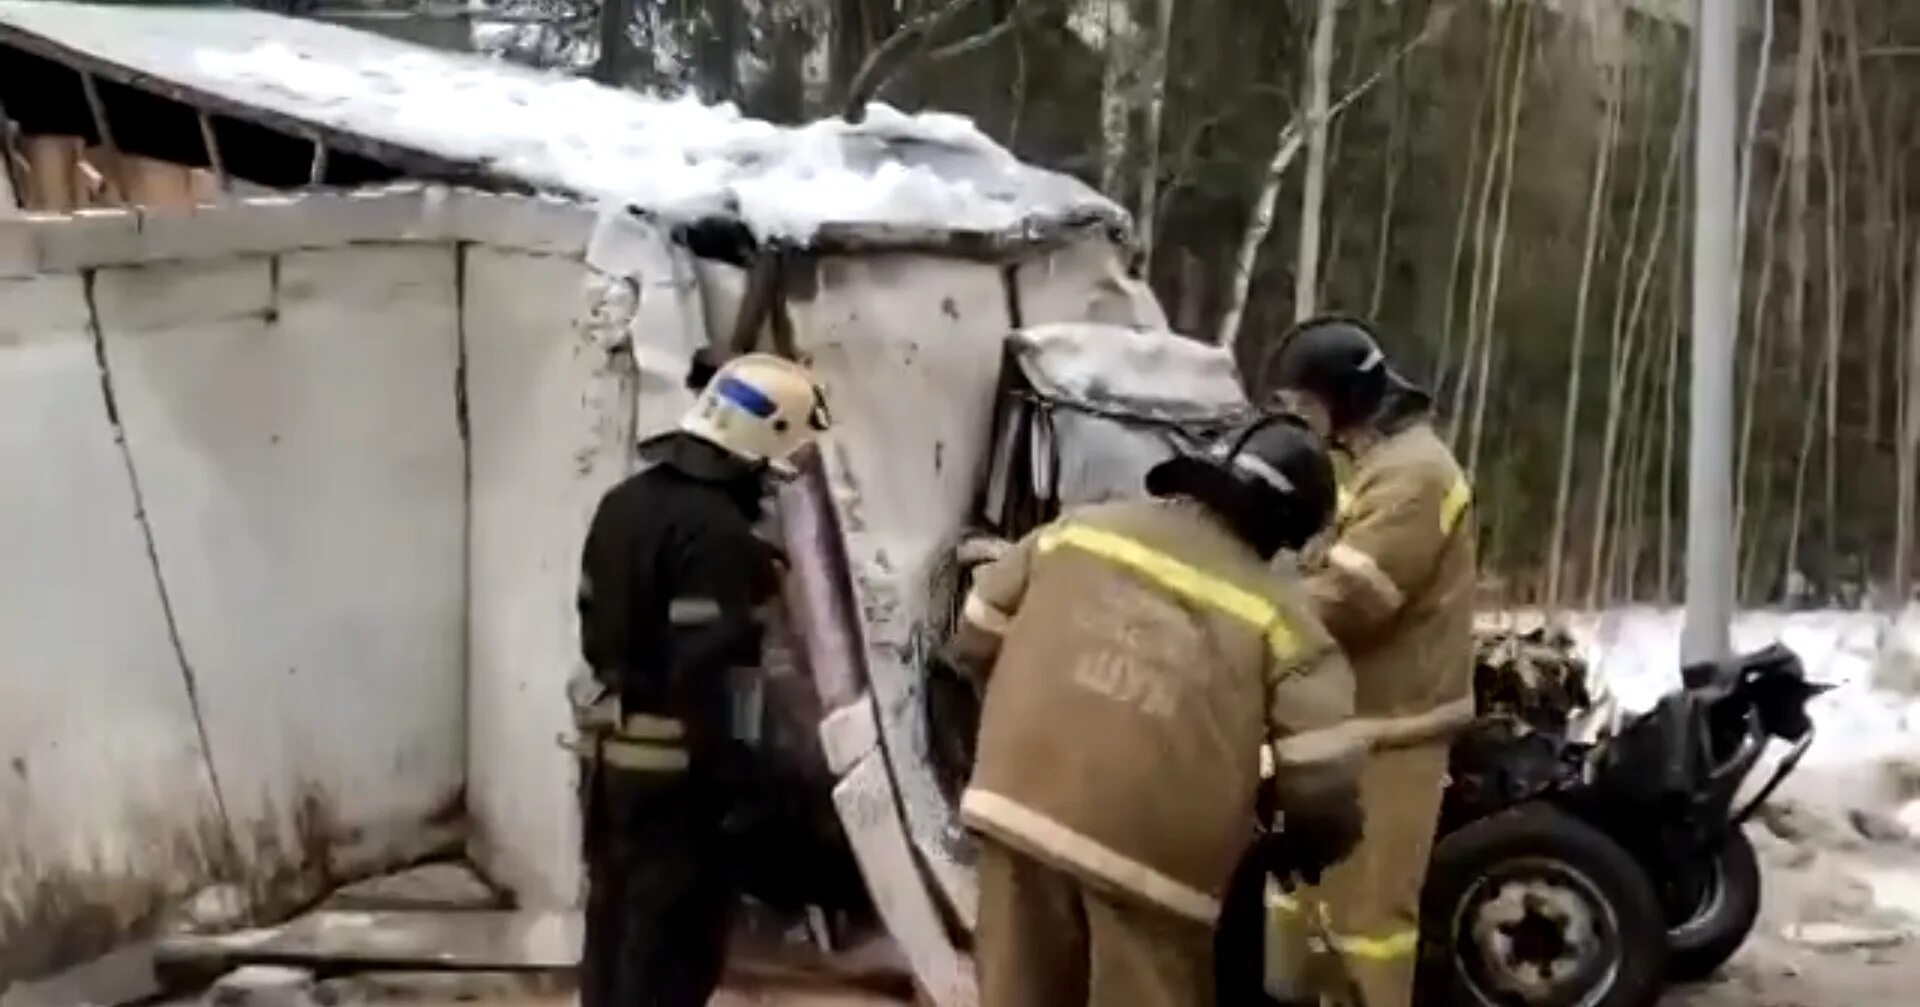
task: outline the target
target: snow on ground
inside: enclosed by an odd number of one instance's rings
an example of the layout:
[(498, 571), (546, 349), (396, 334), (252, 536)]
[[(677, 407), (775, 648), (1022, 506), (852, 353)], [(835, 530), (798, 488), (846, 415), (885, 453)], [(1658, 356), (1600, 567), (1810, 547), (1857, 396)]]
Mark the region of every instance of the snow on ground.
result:
[(458, 161), (479, 163), (500, 174), (577, 196), (640, 207), (674, 220), (737, 216), (759, 236), (805, 240), (825, 223), (1006, 232), (1061, 218), (1127, 219), (1124, 211), (1074, 178), (1024, 165), (962, 117), (940, 114), (906, 115), (877, 104), (857, 127), (835, 119), (792, 129), (745, 117), (731, 104), (709, 106), (692, 99), (663, 99), (469, 55), (443, 52), (332, 25), (235, 9), (122, 6), (109, 17), (90, 5), (44, 0), (0, 0), (0, 22), (157, 78), (251, 106)]
[[(1814, 701), (1811, 709), (1819, 733), (1804, 765), (1809, 768), (1857, 766), (1920, 753), (1920, 608), (1899, 616), (1863, 611), (1747, 612), (1737, 616), (1733, 628), (1735, 651), (1745, 653), (1781, 642), (1799, 654), (1810, 679), (1835, 686), (1834, 690)], [(1634, 607), (1593, 614), (1574, 614), (1563, 618), (1593, 668), (1627, 710), (1644, 710), (1680, 683), (1679, 642), (1682, 614), (1676, 610)], [(1489, 621), (1523, 626), (1539, 622), (1538, 612), (1518, 612)]]

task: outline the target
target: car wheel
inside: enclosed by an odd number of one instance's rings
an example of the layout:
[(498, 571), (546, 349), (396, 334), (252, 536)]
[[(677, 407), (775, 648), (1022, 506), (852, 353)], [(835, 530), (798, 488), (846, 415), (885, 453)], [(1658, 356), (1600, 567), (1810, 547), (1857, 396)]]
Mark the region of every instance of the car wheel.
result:
[(1527, 804), (1470, 824), (1444, 837), (1435, 850), (1423, 896), (1420, 977), (1422, 1002), (1450, 1007), (1641, 1007), (1652, 1004), (1660, 991), (1666, 952), (1664, 919), (1652, 884), (1635, 860), (1611, 839), (1575, 818), (1544, 804)]
[(1685, 918), (1672, 922), (1668, 929), (1668, 978), (1677, 981), (1693, 981), (1708, 978), (1743, 945), (1757, 921), (1760, 908), (1761, 875), (1754, 848), (1743, 830), (1734, 828), (1694, 890)]

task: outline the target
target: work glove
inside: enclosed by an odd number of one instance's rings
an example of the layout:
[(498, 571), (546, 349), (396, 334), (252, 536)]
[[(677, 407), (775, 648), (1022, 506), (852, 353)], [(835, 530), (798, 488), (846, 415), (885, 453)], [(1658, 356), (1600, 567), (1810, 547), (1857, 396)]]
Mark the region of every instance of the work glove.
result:
[(1271, 794), (1275, 811), (1272, 824), (1259, 840), (1259, 856), (1271, 876), (1284, 880), (1291, 878), (1308, 885), (1317, 885), (1325, 871), (1345, 858), (1361, 840), (1365, 826), (1356, 783), (1351, 771), (1326, 769), (1282, 768), (1279, 773), (1288, 778)]

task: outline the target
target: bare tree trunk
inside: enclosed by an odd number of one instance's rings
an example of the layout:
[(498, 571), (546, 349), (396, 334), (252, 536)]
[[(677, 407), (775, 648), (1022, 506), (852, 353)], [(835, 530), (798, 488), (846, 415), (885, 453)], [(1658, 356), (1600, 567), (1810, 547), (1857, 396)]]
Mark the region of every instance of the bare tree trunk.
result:
[(1581, 272), (1577, 295), (1561, 433), (1561, 447), (1550, 542), (1545, 607), (1550, 614), (1558, 610), (1564, 563), (1564, 554), (1574, 461), (1577, 454), (1577, 422), (1583, 383), (1585, 343), (1590, 321), (1590, 305), (1596, 262), (1602, 241), (1603, 211), (1611, 191), (1611, 174), (1623, 109), (1624, 64), (1609, 68), (1605, 108), (1599, 142), (1595, 150)]
[(1533, 46), (1532, 27), (1535, 5), (1529, 4), (1523, 10), (1518, 31), (1517, 54), (1507, 116), (1502, 167), (1502, 189), (1492, 251), (1492, 263), (1485, 309), (1481, 319), (1481, 353), (1468, 453), (1469, 482), (1477, 478), (1480, 446), (1485, 423), (1498, 309), (1501, 295), (1512, 202), (1515, 157), (1522, 114), (1528, 93), (1527, 78)]
[(1870, 448), (1877, 447), (1882, 432), (1883, 396), (1883, 364), (1886, 354), (1886, 338), (1891, 325), (1886, 309), (1888, 304), (1887, 257), (1893, 246), (1889, 232), (1893, 219), (1891, 191), (1886, 182), (1892, 173), (1882, 171), (1870, 99), (1865, 86), (1857, 0), (1847, 0), (1844, 10), (1843, 38), (1852, 118), (1870, 214), (1866, 229), (1869, 264), (1869, 290), (1866, 306), (1867, 351), (1866, 396), (1867, 415), (1866, 440)]
[(1368, 310), (1368, 318), (1377, 318), (1383, 303), (1394, 216), (1397, 205), (1399, 185), (1404, 166), (1407, 137), (1406, 118), (1406, 87), (1402, 85), (1396, 89), (1394, 109), (1391, 120), (1384, 174), (1384, 193), (1378, 228)]
[(1295, 275), (1294, 318), (1302, 321), (1316, 314), (1322, 235), (1329, 128), (1328, 114), (1337, 0), (1319, 0), (1310, 64), (1308, 115), (1312, 124), (1307, 143), (1307, 165), (1303, 193)]
[[(1789, 590), (1798, 572), (1801, 530), (1804, 519), (1804, 502), (1806, 481), (1821, 395), (1809, 396), (1802, 426), (1788, 526), (1788, 537), (1783, 574), (1785, 585)], [(1824, 356), (1818, 365), (1815, 384), (1817, 388), (1823, 377), (1826, 363)]]
[[(1232, 346), (1244, 314), (1251, 277), (1259, 249), (1271, 230), (1276, 202), (1285, 172), (1303, 148), (1305, 129), (1314, 123), (1297, 116), (1281, 129), (1275, 154), (1268, 166), (1247, 227), (1243, 232), (1229, 279), (1229, 295), (1220, 326), (1215, 335), (1215, 344), (1223, 346)], [(1345, 94), (1326, 111), (1329, 117), (1337, 116), (1374, 87), (1417, 49), (1441, 36), (1451, 23), (1452, 6), (1433, 8), (1421, 34), (1405, 44), (1367, 79)]]
[(1813, 133), (1814, 91), (1820, 44), (1820, 3), (1805, 2), (1800, 5), (1799, 36), (1794, 83), (1794, 103), (1789, 131), (1790, 194), (1789, 225), (1792, 229), (1788, 254), (1792, 285), (1788, 327), (1783, 334), (1789, 370), (1797, 373), (1801, 365), (1801, 345), (1808, 319), (1809, 267), (1809, 245), (1808, 226)]
[(599, 21), (599, 53), (592, 72), (592, 79), (602, 84), (617, 86), (622, 83), (624, 71), (628, 63), (629, 40), (627, 32), (634, 19), (634, 0), (602, 0)]
[(1488, 232), (1496, 182), (1501, 178), (1500, 164), (1507, 118), (1508, 90), (1514, 84), (1508, 72), (1508, 48), (1521, 20), (1518, 10), (1504, 15), (1496, 61), (1496, 84), (1491, 112), (1493, 129), (1487, 145), (1487, 168), (1477, 195), (1473, 236), (1473, 262), (1469, 284), (1469, 301), (1466, 340), (1463, 350), (1461, 376), (1454, 386), (1452, 407), (1449, 411), (1449, 443), (1456, 446), (1468, 420), (1466, 397), (1476, 377), (1482, 330), (1481, 312), (1485, 291)]
[(1740, 164), (1740, 185), (1736, 215), (1738, 234), (1736, 243), (1733, 300), (1737, 312), (1742, 302), (1746, 257), (1751, 225), (1750, 212), (1759, 126), (1771, 70), (1772, 56), (1776, 32), (1776, 0), (1762, 0), (1763, 33), (1759, 49), (1759, 59), (1751, 90)]
[(1613, 548), (1617, 558), (1610, 564), (1617, 571), (1618, 583), (1606, 595), (1618, 604), (1637, 601), (1643, 527), (1648, 486), (1651, 481), (1650, 467), (1654, 457), (1656, 401), (1654, 396), (1658, 389), (1660, 355), (1656, 353), (1655, 331), (1665, 324), (1653, 311), (1645, 317), (1641, 341), (1647, 348), (1637, 363), (1627, 416), (1629, 431), (1625, 461), (1625, 487), (1620, 506), (1621, 516)]
[(1128, 0), (1106, 0), (1103, 9), (1105, 21), (1101, 108), (1102, 149), (1100, 183), (1101, 191), (1113, 197), (1120, 193), (1125, 162), (1130, 144), (1130, 118), (1134, 90), (1128, 78), (1135, 69), (1137, 33)]
[(884, 86), (902, 69), (920, 54), (938, 58), (967, 50), (979, 41), (997, 38), (1014, 17), (971, 38), (948, 44), (943, 50), (928, 54), (928, 46), (957, 17), (977, 4), (981, 0), (945, 0), (947, 1), (910, 19), (865, 55), (847, 87), (841, 110), (842, 118), (851, 123), (862, 122), (868, 105)]
[(1841, 283), (1845, 250), (1841, 238), (1841, 226), (1846, 217), (1847, 172), (1843, 153), (1836, 162), (1832, 122), (1838, 98), (1832, 94), (1822, 55), (1818, 79), (1820, 99), (1818, 106), (1824, 177), (1826, 181), (1825, 230), (1826, 247), (1825, 266), (1827, 285), (1825, 300), (1825, 438), (1824, 455), (1825, 467), (1823, 527), (1826, 568), (1836, 569), (1839, 560), (1838, 533), (1840, 515), (1837, 478), (1839, 458), (1838, 418), (1841, 327), (1844, 321), (1845, 294)]
[[(1496, 48), (1496, 58), (1489, 62), (1481, 83), (1467, 146), (1467, 177), (1461, 191), (1451, 258), (1446, 277), (1446, 293), (1440, 346), (1431, 383), (1436, 401), (1443, 399), (1450, 363), (1457, 314), (1460, 272), (1465, 253), (1474, 203), (1472, 196), (1479, 186), (1483, 127), (1501, 82), (1499, 52)], [(1483, 168), (1490, 173), (1496, 163), (1490, 152)], [(1491, 116), (1498, 121), (1497, 107)], [(1496, 14), (1496, 25), (1504, 24)]]
[[(1769, 200), (1761, 237), (1762, 253), (1759, 270), (1760, 282), (1753, 302), (1746, 368), (1746, 386), (1741, 411), (1739, 441), (1736, 458), (1735, 544), (1737, 555), (1745, 551), (1754, 422), (1761, 378), (1771, 360), (1767, 352), (1769, 331), (1778, 327), (1771, 324), (1773, 316), (1768, 310), (1776, 270), (1778, 221), (1786, 189), (1787, 174), (1783, 172), (1777, 175)], [(1745, 570), (1749, 568), (1743, 560), (1736, 559), (1736, 569)]]
[[(1623, 321), (1616, 321), (1616, 344), (1618, 348), (1611, 376), (1608, 407), (1603, 434), (1601, 473), (1597, 494), (1597, 512), (1604, 516), (1613, 486), (1615, 462), (1626, 382), (1635, 364), (1640, 324), (1655, 268), (1660, 258), (1671, 213), (1672, 195), (1691, 117), (1684, 113), (1676, 119), (1659, 185), (1653, 230), (1633, 293), (1633, 299)], [(1603, 517), (1596, 525), (1590, 556), (1597, 569), (1603, 557), (1607, 525)], [(1693, 86), (1693, 72), (1689, 66), (1682, 105), (1689, 109)], [(1632, 247), (1630, 243), (1623, 258), (1623, 288), (1632, 263)], [(1590, 605), (1599, 588), (1590, 581), (1589, 595)]]
[(1920, 456), (1920, 238), (1915, 238), (1909, 264), (1912, 271), (1907, 280), (1907, 324), (1903, 366), (1900, 372), (1902, 398), (1901, 434), (1897, 452), (1896, 470), (1898, 483), (1895, 550), (1893, 579), (1896, 605), (1903, 606), (1911, 599), (1913, 584), (1912, 567), (1914, 544), (1916, 463)]
[(1663, 398), (1662, 438), (1660, 462), (1658, 568), (1656, 580), (1658, 599), (1662, 605), (1671, 605), (1675, 599), (1672, 591), (1673, 495), (1674, 454), (1682, 317), (1687, 303), (1682, 282), (1686, 274), (1680, 264), (1681, 253), (1677, 249), (1670, 269), (1676, 284), (1671, 304)]
[[(1352, 187), (1338, 186), (1331, 190), (1331, 212), (1322, 212), (1332, 220), (1323, 243), (1324, 251), (1319, 255), (1318, 278), (1315, 297), (1316, 309), (1322, 311), (1333, 301), (1334, 284), (1339, 275), (1339, 267), (1349, 237), (1351, 219), (1356, 211)], [(1375, 4), (1366, 0), (1348, 4), (1358, 9), (1344, 68), (1337, 68), (1333, 76), (1347, 87), (1360, 76), (1360, 65), (1371, 39), (1375, 17)], [(1345, 150), (1346, 119), (1336, 119), (1330, 122), (1327, 149), (1327, 162), (1339, 172)], [(1406, 5), (1396, 5), (1396, 11), (1403, 13)]]
[(1151, 268), (1156, 232), (1161, 135), (1175, 0), (1155, 0), (1155, 23), (1150, 45), (1149, 86), (1143, 135), (1141, 140), (1142, 156), (1140, 195), (1136, 220), (1142, 258)]

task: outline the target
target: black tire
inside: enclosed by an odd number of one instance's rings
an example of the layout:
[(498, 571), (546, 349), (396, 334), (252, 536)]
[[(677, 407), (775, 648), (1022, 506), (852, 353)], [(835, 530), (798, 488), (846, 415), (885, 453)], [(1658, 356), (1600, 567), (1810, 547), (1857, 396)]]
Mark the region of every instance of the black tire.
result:
[(1573, 817), (1544, 804), (1526, 804), (1470, 824), (1443, 838), (1435, 850), (1423, 895), (1419, 1002), (1430, 1007), (1648, 1007), (1661, 991), (1666, 955), (1664, 918), (1653, 885), (1634, 859), (1608, 837)]
[(1708, 978), (1743, 945), (1756, 924), (1760, 909), (1761, 875), (1754, 848), (1744, 831), (1735, 827), (1713, 861), (1710, 878), (1699, 893), (1699, 899), (1686, 918), (1673, 921), (1668, 930), (1668, 978), (1687, 983)]

